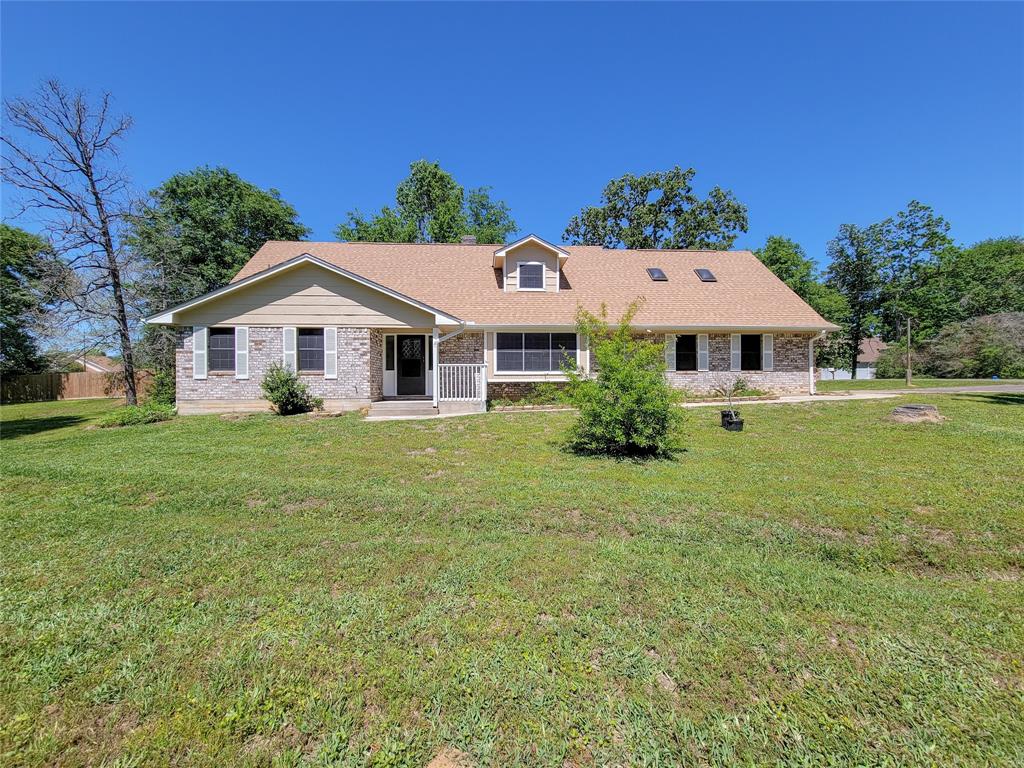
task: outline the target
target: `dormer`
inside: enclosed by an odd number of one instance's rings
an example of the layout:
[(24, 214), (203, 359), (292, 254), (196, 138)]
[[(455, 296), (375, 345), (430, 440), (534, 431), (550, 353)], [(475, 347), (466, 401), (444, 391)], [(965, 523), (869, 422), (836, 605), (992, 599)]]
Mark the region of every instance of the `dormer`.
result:
[(531, 234), (494, 251), (493, 262), (494, 269), (502, 269), (503, 287), (506, 292), (559, 292), (561, 270), (569, 255), (567, 251), (536, 236)]

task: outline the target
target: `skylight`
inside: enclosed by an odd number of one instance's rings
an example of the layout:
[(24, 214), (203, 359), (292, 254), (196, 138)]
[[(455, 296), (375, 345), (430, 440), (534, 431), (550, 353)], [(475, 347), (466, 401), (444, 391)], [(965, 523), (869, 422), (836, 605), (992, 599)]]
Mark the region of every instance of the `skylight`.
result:
[(715, 276), (709, 269), (703, 268), (699, 268), (694, 270), (698, 276), (701, 281), (706, 282), (716, 282), (717, 278)]
[(667, 281), (668, 279), (662, 269), (658, 268), (645, 268), (650, 277), (651, 281)]

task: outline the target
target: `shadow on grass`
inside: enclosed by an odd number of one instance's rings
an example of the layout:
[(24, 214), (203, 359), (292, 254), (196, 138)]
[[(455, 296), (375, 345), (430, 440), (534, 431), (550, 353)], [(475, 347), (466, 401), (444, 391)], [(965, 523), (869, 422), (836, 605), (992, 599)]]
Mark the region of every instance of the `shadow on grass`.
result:
[(0, 427), (0, 439), (4, 440), (17, 438), (52, 430), (65, 428), (79, 424), (86, 420), (84, 416), (70, 415), (53, 416), (38, 418), (32, 418), (4, 421)]
[(995, 392), (991, 393), (973, 392), (971, 393), (958, 393), (953, 395), (953, 399), (960, 399), (978, 401), (986, 401), (991, 404), (1002, 405), (1024, 405), (1024, 394), (1014, 393), (1001, 393)]

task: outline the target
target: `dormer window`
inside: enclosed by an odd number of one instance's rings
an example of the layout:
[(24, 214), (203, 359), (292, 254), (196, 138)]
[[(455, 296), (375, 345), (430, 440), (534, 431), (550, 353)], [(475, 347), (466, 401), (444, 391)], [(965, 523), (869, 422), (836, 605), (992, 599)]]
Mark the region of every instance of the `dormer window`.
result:
[(539, 262), (519, 262), (517, 266), (518, 276), (518, 289), (522, 291), (529, 291), (533, 290), (540, 291), (544, 290), (544, 264)]

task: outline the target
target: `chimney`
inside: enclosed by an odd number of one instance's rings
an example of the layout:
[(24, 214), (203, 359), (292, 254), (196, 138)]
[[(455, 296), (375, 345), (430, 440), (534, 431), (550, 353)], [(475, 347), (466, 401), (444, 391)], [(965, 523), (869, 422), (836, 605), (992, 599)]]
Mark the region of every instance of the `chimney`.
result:
[(476, 244), (477, 240), (475, 235), (463, 235), (461, 238), (461, 244)]

